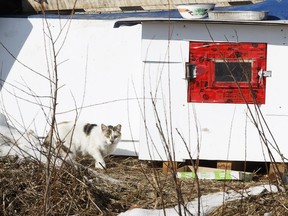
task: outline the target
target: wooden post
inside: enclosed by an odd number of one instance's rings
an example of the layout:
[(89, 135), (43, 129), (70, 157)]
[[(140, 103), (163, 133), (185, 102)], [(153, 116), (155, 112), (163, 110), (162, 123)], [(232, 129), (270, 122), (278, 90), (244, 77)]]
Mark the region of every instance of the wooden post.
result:
[(217, 169), (232, 170), (232, 162), (230, 161), (218, 161), (217, 164)]
[(217, 164), (217, 168), (220, 169), (229, 170), (244, 171), (245, 167), (244, 164), (246, 163), (243, 161), (218, 161)]
[(176, 171), (178, 167), (178, 162), (172, 161), (163, 161), (162, 170), (163, 174), (164, 173), (170, 172), (171, 168), (174, 168)]
[(285, 173), (287, 172), (287, 164), (285, 163), (275, 163), (271, 162), (270, 164), (269, 171), (269, 178), (271, 179), (275, 179), (276, 177), (280, 175), (281, 176)]

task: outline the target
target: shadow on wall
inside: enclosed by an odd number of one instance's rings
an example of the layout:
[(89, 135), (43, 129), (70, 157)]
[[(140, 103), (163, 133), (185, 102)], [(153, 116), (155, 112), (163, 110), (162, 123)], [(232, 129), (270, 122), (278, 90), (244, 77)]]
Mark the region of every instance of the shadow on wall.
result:
[[(4, 84), (14, 63), (15, 63), (20, 52), (32, 29), (32, 25), (27, 18), (14, 18), (0, 17), (0, 92)], [(18, 25), (20, 21), (21, 25)], [(34, 42), (37, 43), (37, 41)], [(33, 53), (30, 54), (33, 55)]]

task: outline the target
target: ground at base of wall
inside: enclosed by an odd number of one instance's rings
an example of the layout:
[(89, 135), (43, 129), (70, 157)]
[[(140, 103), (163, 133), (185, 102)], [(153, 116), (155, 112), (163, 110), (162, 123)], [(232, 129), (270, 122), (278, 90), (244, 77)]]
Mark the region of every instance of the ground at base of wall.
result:
[[(0, 210), (0, 215), (13, 215), (11, 214), (23, 215), (40, 214), (46, 211), (52, 215), (71, 214), (82, 215), (95, 215), (95, 211), (99, 215), (116, 215), (129, 209), (134, 208), (157, 209), (173, 207), (176, 206), (179, 200), (185, 203), (198, 197), (199, 192), (203, 195), (223, 191), (227, 191), (232, 189), (236, 191), (258, 185), (273, 183), (264, 178), (260, 178), (259, 181), (251, 181), (247, 182), (233, 181), (200, 180), (198, 187), (197, 181), (190, 179), (174, 179), (171, 173), (163, 173), (161, 167), (152, 167), (155, 165), (146, 161), (140, 161), (136, 158), (128, 157), (110, 157), (106, 159), (107, 163), (107, 170), (97, 170), (97, 173), (104, 178), (98, 178), (92, 175), (85, 169), (77, 170), (70, 166), (65, 166), (60, 169), (51, 168), (48, 172), (52, 175), (47, 175), (47, 166), (34, 161), (26, 160), (20, 160), (10, 157), (0, 158), (0, 195), (2, 199)], [(284, 213), (288, 204), (288, 195), (285, 193), (272, 194), (264, 193), (263, 194), (233, 203), (226, 203), (224, 207), (220, 207), (210, 214), (214, 216), (219, 215), (262, 215), (268, 212)], [(78, 161), (82, 164), (93, 169), (94, 162), (87, 158)], [(46, 184), (49, 179), (50, 185), (47, 191)], [(178, 197), (177, 196), (176, 183), (178, 186)], [(179, 194), (181, 194), (182, 199), (179, 199)]]

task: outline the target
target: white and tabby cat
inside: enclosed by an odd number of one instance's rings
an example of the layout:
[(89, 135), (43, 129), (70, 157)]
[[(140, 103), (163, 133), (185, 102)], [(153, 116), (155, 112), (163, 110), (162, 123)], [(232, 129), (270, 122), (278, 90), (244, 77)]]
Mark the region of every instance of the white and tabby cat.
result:
[[(69, 155), (69, 157), (75, 158), (76, 154), (78, 151), (84, 154), (88, 154), (92, 156), (95, 160), (95, 168), (99, 168), (101, 169), (106, 168), (104, 157), (112, 153), (116, 149), (117, 145), (121, 138), (121, 125), (119, 124), (116, 126), (107, 126), (103, 124), (99, 125), (87, 123), (78, 123), (72, 122), (62, 122), (56, 125), (56, 129), (53, 136), (53, 148), (60, 148), (60, 152), (61, 156)], [(47, 146), (49, 134), (44, 142)]]

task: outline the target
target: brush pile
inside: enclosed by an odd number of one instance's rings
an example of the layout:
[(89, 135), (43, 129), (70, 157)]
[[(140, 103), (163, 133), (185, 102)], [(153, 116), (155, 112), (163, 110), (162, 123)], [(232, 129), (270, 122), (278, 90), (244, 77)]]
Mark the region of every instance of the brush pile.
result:
[[(174, 179), (170, 173), (162, 173), (161, 167), (156, 164), (144, 161), (140, 161), (136, 158), (126, 157), (111, 157), (107, 159), (107, 170), (97, 170), (94, 172), (90, 172), (94, 164), (89, 157), (84, 159), (77, 161), (90, 169), (76, 168), (70, 165), (64, 165), (60, 168), (49, 168), (45, 165), (36, 161), (22, 159), (20, 160), (15, 157), (0, 157), (0, 194), (1, 200), (0, 215), (103, 215), (116, 215), (131, 208), (167, 208), (176, 206), (180, 202), (188, 202), (198, 197), (196, 180), (184, 180)], [(228, 203), (214, 211), (211, 215), (262, 215), (267, 212), (271, 212), (275, 215), (284, 215), (287, 210), (288, 203), (287, 194), (267, 194), (263, 193), (257, 197), (253, 197), (240, 201)], [(200, 191), (202, 195), (222, 191), (233, 189), (238, 190), (252, 186), (263, 184), (263, 182), (246, 182), (246, 183), (234, 181), (226, 182), (222, 181), (200, 180)], [(177, 183), (180, 187), (182, 195), (180, 199), (175, 190)]]

